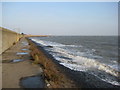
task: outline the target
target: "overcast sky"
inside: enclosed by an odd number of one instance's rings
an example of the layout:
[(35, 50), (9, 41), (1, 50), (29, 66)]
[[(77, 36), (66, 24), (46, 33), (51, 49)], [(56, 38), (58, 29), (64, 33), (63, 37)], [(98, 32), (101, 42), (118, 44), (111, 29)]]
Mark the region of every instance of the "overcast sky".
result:
[(3, 3), (2, 4), (2, 26), (15, 31), (19, 31), (27, 34), (44, 35), (117, 35), (118, 33), (118, 3), (116, 2), (55, 2), (9, 2), (5, 2)]

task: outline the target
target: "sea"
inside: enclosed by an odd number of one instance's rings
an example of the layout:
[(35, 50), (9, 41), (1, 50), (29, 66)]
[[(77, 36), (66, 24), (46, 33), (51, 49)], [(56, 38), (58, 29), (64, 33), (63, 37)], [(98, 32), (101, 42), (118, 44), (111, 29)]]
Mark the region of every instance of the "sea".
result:
[(110, 84), (120, 86), (120, 83), (118, 79), (120, 79), (119, 74), (120, 76), (120, 67), (118, 63), (118, 56), (119, 58), (118, 50), (120, 49), (118, 46), (118, 37), (116, 36), (50, 36), (46, 37), (35, 37), (29, 38), (41, 46), (59, 62), (59, 64), (63, 65), (63, 66), (68, 68), (72, 70), (80, 72), (80, 71), (89, 73), (90, 74), (91, 74), (105, 82), (110, 83)]

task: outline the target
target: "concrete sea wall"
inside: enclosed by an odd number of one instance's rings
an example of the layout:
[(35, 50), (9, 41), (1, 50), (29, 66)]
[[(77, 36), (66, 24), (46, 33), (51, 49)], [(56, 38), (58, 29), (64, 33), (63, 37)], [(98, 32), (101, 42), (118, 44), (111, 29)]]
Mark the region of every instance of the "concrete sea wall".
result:
[(34, 60), (34, 63), (39, 64), (40, 64), (40, 65), (43, 69), (44, 76), (46, 81), (47, 84), (48, 82), (48, 87), (51, 88), (71, 88), (76, 87), (71, 79), (66, 76), (63, 72), (63, 70), (59, 67), (58, 67), (56, 62), (53, 62), (56, 60), (52, 60), (54, 59), (50, 56), (50, 54), (46, 52), (43, 48), (43, 47), (40, 46), (35, 43), (31, 40), (27, 38), (28, 41), (30, 45), (31, 54)]
[(2, 54), (2, 52), (3, 52), (9, 48), (13, 45), (18, 41), (19, 41), (19, 40), (22, 36), (22, 35), (10, 30), (3, 28), (0, 27), (0, 54)]

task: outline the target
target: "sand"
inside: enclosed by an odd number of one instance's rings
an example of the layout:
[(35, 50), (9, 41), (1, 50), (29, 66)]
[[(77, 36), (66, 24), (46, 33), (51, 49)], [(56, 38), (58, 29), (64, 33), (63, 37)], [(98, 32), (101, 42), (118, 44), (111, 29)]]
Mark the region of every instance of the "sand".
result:
[[(11, 47), (2, 54), (2, 63), (3, 61), (2, 66), (2, 88), (21, 88), (20, 83), (20, 79), (24, 77), (32, 76), (37, 75), (42, 75), (43, 72), (39, 65), (33, 64), (33, 61), (30, 59), (32, 59), (30, 54), (17, 55), (17, 53), (24, 52), (30, 53), (29, 46), (26, 39), (24, 38), (23, 37), (20, 41), (13, 46)], [(24, 61), (16, 62), (11, 62), (11, 60), (15, 60), (16, 59), (21, 59)], [(23, 49), (29, 49), (27, 50), (21, 50)]]

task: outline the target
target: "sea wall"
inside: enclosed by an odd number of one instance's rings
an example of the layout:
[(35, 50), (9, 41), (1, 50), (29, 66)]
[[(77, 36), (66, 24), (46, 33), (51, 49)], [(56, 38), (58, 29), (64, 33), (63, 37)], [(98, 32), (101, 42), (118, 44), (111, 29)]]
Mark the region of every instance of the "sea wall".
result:
[(22, 35), (10, 30), (4, 28), (0, 28), (0, 54), (9, 48), (13, 45), (18, 41), (19, 41), (20, 38), (23, 37)]
[(50, 55), (50, 54), (46, 52), (43, 48), (44, 47), (42, 47), (38, 45), (34, 42), (31, 40), (27, 38), (28, 41), (30, 45), (31, 54), (33, 58), (34, 62), (34, 63), (39, 64), (40, 64), (40, 65), (43, 69), (44, 75), (46, 82), (47, 84), (48, 82), (48, 87), (51, 88), (70, 88), (75, 87), (75, 86), (72, 80), (67, 77), (63, 72), (64, 70), (61, 69)]

